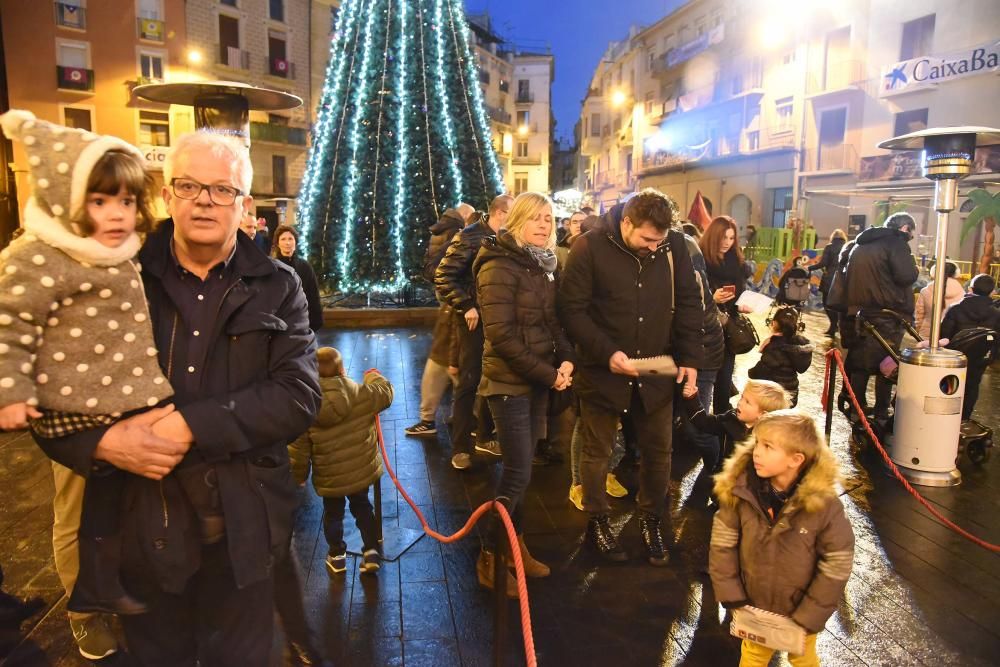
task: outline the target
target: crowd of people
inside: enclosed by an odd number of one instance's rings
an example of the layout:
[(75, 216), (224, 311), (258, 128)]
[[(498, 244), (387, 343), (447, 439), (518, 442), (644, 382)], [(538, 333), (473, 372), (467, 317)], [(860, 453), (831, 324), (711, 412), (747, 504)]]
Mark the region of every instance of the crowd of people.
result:
[[(196, 132), (178, 137), (164, 165), (163, 201), (171, 217), (154, 225), (143, 156), (126, 142), (45, 122), (14, 110), (0, 117), (5, 133), (27, 149), (35, 187), (25, 211), (24, 234), (0, 255), (0, 429), (28, 428), (52, 462), (55, 486), (53, 544), (57, 570), (69, 597), (70, 626), (84, 657), (98, 660), (119, 650), (107, 618), (118, 615), (131, 653), (143, 665), (267, 665), (276, 609), (293, 652), (303, 664), (327, 664), (306, 619), (298, 566), (289, 549), (298, 489), (310, 480), (323, 502), (328, 574), (341, 577), (348, 569), (343, 520), (348, 506), (362, 536), (361, 573), (379, 572), (382, 546), (368, 493), (382, 473), (375, 417), (393, 402), (394, 386), (372, 368), (359, 384), (347, 376), (339, 350), (315, 345), (324, 320), (316, 275), (295, 252), (299, 234), (293, 226), (277, 226), (268, 257), (250, 193), (252, 168), (246, 148), (228, 136)], [(683, 228), (674, 202), (656, 190), (643, 190), (599, 216), (588, 210), (574, 211), (560, 237), (550, 199), (539, 192), (497, 196), (482, 216), (466, 203), (447, 210), (431, 229), (423, 275), (433, 282), (440, 305), (422, 381), (419, 421), (404, 431), (415, 438), (437, 436), (437, 412), (450, 386), (451, 466), (465, 472), (484, 459), (502, 464), (494, 495), (512, 517), (526, 576), (546, 577), (551, 569), (529, 551), (523, 532), (533, 466), (570, 459), (569, 501), (588, 515), (585, 541), (603, 563), (629, 560), (607, 498), (628, 496), (615, 467), (637, 462), (635, 502), (643, 559), (656, 568), (670, 565), (670, 476), (675, 433), (699, 452), (703, 465), (691, 498), (714, 516), (708, 568), (719, 602), (731, 610), (758, 608), (785, 616), (806, 635), (804, 652), (792, 664), (816, 665), (815, 639), (838, 604), (851, 571), (854, 536), (837, 495), (837, 464), (810, 416), (796, 409), (799, 381), (814, 357), (795, 299), (786, 299), (768, 315), (769, 334), (741, 392), (734, 378), (736, 356), (749, 350), (739, 339), (748, 307), (741, 299), (749, 274), (732, 217)], [(913, 316), (916, 269), (907, 245), (914, 219), (900, 213), (849, 243), (836, 233), (818, 266), (832, 329), (848, 347), (849, 380), (861, 391), (875, 373), (876, 417), (891, 409), (891, 385), (875, 371), (881, 355), (858, 321), (870, 322), (898, 347), (904, 331), (894, 313)], [(957, 339), (964, 329), (1000, 326), (992, 277), (979, 275), (943, 319), (942, 333)], [(474, 574), (482, 586), (517, 597), (516, 580), (495, 581), (495, 563), (509, 548), (488, 525)], [(39, 603), (0, 595), (0, 621), (18, 622), (38, 610)], [(767, 665), (772, 650), (745, 639), (742, 664)], [(984, 365), (970, 364), (966, 405), (970, 416)]]

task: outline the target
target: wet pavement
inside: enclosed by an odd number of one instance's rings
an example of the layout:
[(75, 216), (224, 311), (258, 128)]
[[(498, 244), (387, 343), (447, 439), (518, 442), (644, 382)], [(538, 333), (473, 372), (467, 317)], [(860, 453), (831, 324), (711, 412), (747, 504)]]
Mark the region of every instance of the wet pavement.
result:
[[(739, 651), (704, 573), (711, 516), (687, 500), (700, 464), (683, 442), (675, 444), (672, 527), (676, 543), (670, 567), (658, 570), (643, 561), (632, 497), (612, 502), (615, 524), (623, 527), (623, 544), (634, 557), (622, 566), (599, 565), (581, 541), (587, 518), (567, 501), (568, 463), (536, 469), (527, 500), (526, 535), (534, 555), (552, 566), (552, 576), (528, 584), (539, 665), (736, 665)], [(843, 601), (817, 642), (824, 665), (996, 665), (1000, 649), (1000, 558), (941, 526), (891, 478), (871, 453), (851, 445), (849, 424), (837, 413), (831, 442), (847, 478), (844, 503), (858, 539), (854, 569)], [(375, 577), (358, 577), (356, 562), (349, 562), (348, 576), (331, 581), (322, 564), (327, 549), (321, 528), (322, 503), (308, 487), (297, 515), (293, 547), (303, 566), (309, 624), (322, 639), (335, 665), (492, 665), (492, 598), (475, 582), (474, 565), (479, 546), (475, 535), (454, 545), (439, 545), (426, 537)], [(450, 451), (443, 429), (436, 440), (407, 439), (402, 430), (417, 420), (420, 376), (431, 337), (425, 329), (324, 332), (321, 341), (340, 348), (352, 377), (375, 365), (397, 386), (396, 403), (382, 416), (388, 450), (402, 482), (435, 529), (448, 533), (458, 530), (474, 507), (489, 498), (497, 466), (481, 460), (471, 472), (460, 473), (449, 467)], [(54, 571), (50, 544), (52, 480), (47, 462), (25, 433), (0, 437), (0, 556), (6, 576), (5, 590), (22, 595), (41, 595), (49, 604), (47, 611), (26, 625), (27, 636), (8, 659), (7, 665), (87, 665), (77, 654), (65, 618), (65, 600)], [(1000, 465), (995, 458), (980, 468), (962, 459), (963, 485), (947, 489), (920, 489), (930, 502), (948, 517), (988, 541), (1000, 543)], [(812, 367), (802, 379), (800, 406), (820, 419), (825, 317), (807, 314), (807, 334), (818, 344)], [(416, 517), (384, 477), (382, 497), (386, 534), (399, 527), (420, 528)], [(987, 372), (976, 416), (992, 428), (1000, 428), (1000, 371)], [(511, 602), (505, 663), (523, 664), (517, 609)], [(738, 359), (737, 384), (757, 358), (753, 352)], [(17, 638), (0, 636), (0, 656), (16, 644)], [(272, 664), (284, 664), (278, 639)], [(104, 664), (128, 664), (122, 657)]]

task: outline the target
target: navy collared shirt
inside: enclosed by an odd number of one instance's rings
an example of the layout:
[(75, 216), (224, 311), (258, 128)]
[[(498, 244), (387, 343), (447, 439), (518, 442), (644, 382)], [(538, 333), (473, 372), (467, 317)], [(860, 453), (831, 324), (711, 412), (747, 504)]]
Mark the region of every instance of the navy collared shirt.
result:
[(179, 263), (171, 241), (172, 266), (163, 274), (164, 287), (179, 299), (175, 303), (179, 316), (174, 325), (171, 350), (168, 356), (168, 369), (169, 379), (180, 402), (198, 396), (210, 341), (217, 325), (217, 318), (226, 294), (238, 279), (232, 267), (232, 260), (236, 250), (236, 244), (228, 257), (211, 268), (204, 280), (184, 267)]

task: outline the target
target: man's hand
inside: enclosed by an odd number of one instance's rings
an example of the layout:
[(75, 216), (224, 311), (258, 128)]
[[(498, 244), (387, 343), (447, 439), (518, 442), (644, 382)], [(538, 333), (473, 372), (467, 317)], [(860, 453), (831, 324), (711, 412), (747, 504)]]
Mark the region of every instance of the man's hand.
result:
[(557, 391), (562, 391), (569, 388), (571, 385), (572, 381), (571, 377), (563, 374), (557, 371), (556, 379), (552, 387), (554, 389)]
[(188, 450), (191, 445), (172, 441), (158, 436), (153, 432), (152, 425), (174, 412), (174, 405), (160, 407), (118, 422), (109, 428), (98, 444), (94, 452), (94, 459), (105, 461), (120, 469), (155, 480), (159, 480), (172, 471)]
[(194, 442), (194, 437), (186, 421), (183, 417), (181, 413), (175, 410), (164, 417), (152, 425), (152, 431), (156, 436), (179, 443), (190, 444)]
[(28, 418), (39, 418), (43, 416), (37, 409), (24, 402), (12, 404), (0, 409), (0, 429), (5, 430), (10, 430), (26, 428), (28, 425)]
[(469, 308), (464, 314), (464, 318), (466, 322), (467, 326), (470, 331), (474, 331), (479, 323), (479, 314), (476, 308)]
[(459, 373), (459, 368), (456, 366), (448, 366), (447, 371), (448, 375), (454, 378), (457, 378)]
[(676, 381), (679, 384), (684, 383), (683, 391), (685, 396), (688, 396), (688, 392), (697, 393), (697, 388), (696, 384), (698, 371), (694, 368), (686, 367), (679, 367)]
[(697, 387), (692, 388), (685, 384), (682, 391), (683, 398), (691, 398), (697, 396), (699, 392), (698, 391)]
[(631, 363), (627, 355), (622, 351), (617, 351), (609, 358), (609, 368), (612, 373), (636, 377), (639, 375), (638, 371)]
[(570, 361), (565, 361), (560, 364), (557, 370), (560, 374), (570, 377), (574, 371), (574, 365)]

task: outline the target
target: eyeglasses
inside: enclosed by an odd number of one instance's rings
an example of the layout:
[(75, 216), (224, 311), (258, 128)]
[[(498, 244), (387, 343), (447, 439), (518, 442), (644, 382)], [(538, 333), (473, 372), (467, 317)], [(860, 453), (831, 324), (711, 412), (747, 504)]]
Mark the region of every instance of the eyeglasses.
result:
[(202, 191), (207, 191), (210, 199), (214, 204), (221, 206), (229, 206), (233, 204), (237, 197), (245, 194), (240, 190), (231, 186), (219, 184), (206, 185), (190, 179), (182, 178), (173, 178), (170, 183), (173, 194), (179, 198), (187, 200), (194, 200), (198, 198)]

